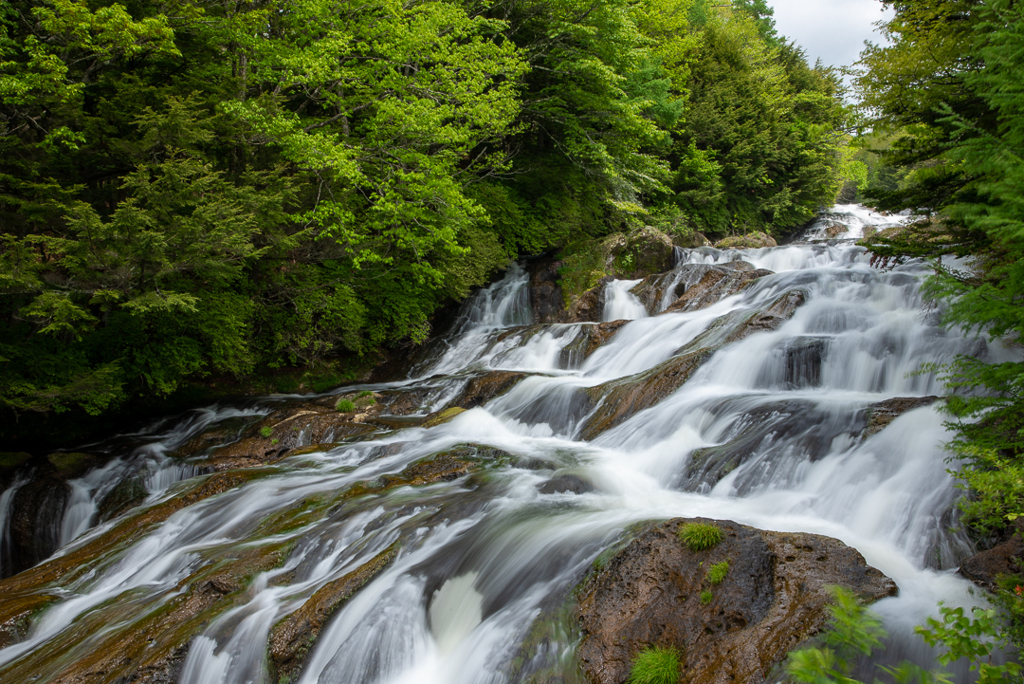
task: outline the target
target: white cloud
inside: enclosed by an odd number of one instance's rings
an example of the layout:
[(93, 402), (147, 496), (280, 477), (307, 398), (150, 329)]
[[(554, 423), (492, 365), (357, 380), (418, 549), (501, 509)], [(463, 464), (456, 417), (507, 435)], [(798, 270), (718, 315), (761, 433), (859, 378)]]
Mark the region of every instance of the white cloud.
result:
[(794, 42), (805, 50), (811, 64), (820, 58), (825, 65), (848, 66), (856, 62), (866, 39), (877, 43), (883, 41), (873, 24), (890, 16), (891, 12), (883, 11), (883, 4), (877, 0), (772, 0), (777, 31)]

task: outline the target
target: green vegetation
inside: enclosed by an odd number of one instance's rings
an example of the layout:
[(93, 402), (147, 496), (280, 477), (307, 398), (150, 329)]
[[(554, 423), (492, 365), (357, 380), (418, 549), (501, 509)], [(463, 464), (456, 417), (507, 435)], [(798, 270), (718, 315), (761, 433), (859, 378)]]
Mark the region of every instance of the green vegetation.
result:
[(265, 438), (270, 437), (273, 433), (273, 428), (270, 426), (265, 426), (260, 429), (260, 435)]
[[(1024, 7), (1010, 0), (936, 0), (925, 3), (887, 2), (895, 13), (884, 29), (891, 44), (866, 49), (857, 85), (866, 106), (873, 114), (871, 144), (878, 144), (875, 178), (864, 194), (880, 209), (917, 209), (923, 220), (897, 234), (871, 238), (870, 245), (877, 261), (891, 264), (913, 256), (931, 259), (935, 269), (926, 293), (941, 303), (945, 324), (999, 343), (999, 338), (1017, 345), (1024, 336), (1024, 203), (1020, 190), (1024, 181), (1024, 92), (1018, 87), (1024, 77), (1020, 48), (1024, 41)], [(1017, 534), (1009, 525), (1024, 513), (1024, 363), (1014, 360), (993, 362), (963, 356), (941, 370), (948, 390), (945, 407), (956, 437), (949, 446), (956, 458), (956, 474), (970, 494), (961, 501), (965, 521), (978, 537)], [(1010, 610), (1005, 632), (1016, 635), (1016, 644), (1023, 647), (1021, 614)], [(968, 257), (970, 270), (953, 269), (941, 260), (947, 256)], [(1018, 598), (1004, 588), (997, 595), (998, 602), (1011, 607)], [(1008, 578), (1008, 587), (1024, 584), (1023, 578)]]
[(648, 647), (636, 655), (626, 684), (676, 684), (680, 678), (680, 660), (678, 651), (674, 648)]
[[(879, 650), (886, 635), (879, 617), (861, 604), (853, 593), (840, 587), (832, 587), (834, 603), (830, 608), (831, 618), (829, 628), (816, 645), (790, 653), (785, 668), (790, 681), (809, 684), (836, 682), (842, 684), (861, 684), (849, 676), (859, 658)], [(1020, 681), (1021, 667), (1015, 663), (995, 664), (994, 653), (1010, 646), (1007, 636), (1001, 633), (995, 611), (976, 608), (968, 616), (962, 608), (941, 607), (942, 620), (929, 619), (927, 626), (915, 628), (928, 644), (943, 650), (937, 661), (945, 667), (961, 658), (966, 658), (979, 681), (990, 684), (1007, 684)], [(952, 679), (945, 672), (930, 672), (914, 664), (905, 662), (897, 666), (879, 666), (886, 680), (893, 682), (950, 683)]]
[(713, 585), (718, 585), (722, 583), (727, 575), (729, 570), (729, 563), (727, 559), (723, 561), (713, 565), (709, 568), (706, 574), (706, 577), (709, 583)]
[(715, 524), (699, 523), (687, 523), (679, 527), (677, 534), (679, 539), (693, 552), (703, 551), (712, 549), (720, 543), (723, 537), (721, 530)]
[(709, 605), (713, 600), (714, 596), (712, 591), (708, 590), (703, 590), (700, 595), (700, 601), (702, 605)]
[[(764, 2), (691, 0), (499, 2), (270, 0), (234, 5), (181, 1), (13, 0), (0, 8), (0, 428), (28, 440), (25, 430), (60, 412), (65, 424), (136, 410), (230, 385), (253, 386), (280, 372), (279, 391), (300, 390), (286, 370), (299, 369), (304, 387), (323, 392), (352, 377), (351, 367), (399, 342), (425, 340), (434, 310), (485, 282), (511, 259), (652, 224), (684, 236), (696, 226), (719, 235), (758, 228), (784, 232), (830, 201), (841, 181), (848, 114), (832, 70), (808, 65), (802, 53), (776, 34)], [(580, 279), (594, 270), (581, 263)]]
[(335, 405), (335, 409), (340, 412), (346, 413), (354, 411), (356, 407), (354, 403), (348, 399), (339, 399)]

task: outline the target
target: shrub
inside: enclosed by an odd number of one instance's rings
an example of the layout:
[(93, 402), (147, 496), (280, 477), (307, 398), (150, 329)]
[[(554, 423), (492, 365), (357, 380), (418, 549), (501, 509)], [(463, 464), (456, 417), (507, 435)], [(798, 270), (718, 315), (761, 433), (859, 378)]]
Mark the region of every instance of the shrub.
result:
[(634, 660), (627, 684), (676, 684), (680, 677), (680, 661), (678, 651), (673, 648), (648, 647), (638, 653)]
[(335, 406), (336, 410), (344, 413), (351, 412), (355, 410), (355, 404), (351, 400), (345, 399), (339, 399)]
[(706, 605), (710, 604), (713, 599), (713, 594), (710, 590), (706, 590), (701, 592), (700, 596), (700, 600), (702, 605)]
[(260, 429), (260, 435), (265, 438), (270, 437), (273, 432), (273, 428), (269, 426), (266, 426)]
[(688, 523), (681, 526), (678, 531), (678, 538), (693, 552), (708, 550), (714, 548), (722, 539), (722, 532), (716, 525), (703, 523)]
[(364, 390), (359, 393), (355, 398), (359, 399), (366, 397), (371, 396), (374, 394), (372, 392), (368, 390)]
[(706, 576), (710, 584), (715, 585), (721, 584), (724, 580), (729, 570), (729, 563), (727, 559), (717, 564), (712, 565), (707, 572)]

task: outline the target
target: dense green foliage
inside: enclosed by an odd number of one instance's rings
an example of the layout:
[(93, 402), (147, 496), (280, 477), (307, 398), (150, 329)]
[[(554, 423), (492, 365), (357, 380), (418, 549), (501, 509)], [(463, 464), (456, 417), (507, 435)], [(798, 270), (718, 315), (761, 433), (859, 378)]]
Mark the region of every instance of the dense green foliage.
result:
[(723, 537), (721, 529), (714, 524), (702, 523), (687, 523), (679, 527), (677, 534), (679, 539), (693, 552), (703, 551), (712, 549), (720, 543)]
[[(832, 587), (834, 602), (829, 608), (831, 615), (829, 628), (816, 644), (790, 653), (785, 667), (789, 681), (807, 684), (861, 684), (851, 674), (859, 659), (881, 649), (886, 634), (880, 618), (861, 604), (853, 593), (839, 587)], [(944, 606), (940, 609), (942, 620), (930, 618), (927, 625), (914, 629), (930, 645), (941, 650), (938, 661), (943, 667), (964, 658), (981, 684), (1007, 684), (1020, 681), (1021, 667), (1013, 662), (999, 663), (996, 654), (1010, 645), (1005, 634), (1001, 633), (995, 610), (976, 608), (968, 616), (963, 609)], [(874, 682), (888, 681), (903, 684), (949, 683), (953, 681), (947, 673), (930, 671), (908, 662), (895, 666), (878, 666), (884, 679), (874, 678)]]
[(718, 585), (722, 583), (727, 575), (729, 570), (729, 563), (727, 559), (711, 566), (706, 573), (706, 577), (709, 583), (713, 585)]
[(627, 684), (676, 684), (680, 678), (680, 661), (678, 652), (674, 649), (668, 648), (649, 647), (638, 653), (634, 660), (630, 673)]
[(259, 370), (313, 366), (343, 354), (364, 355), (404, 340), (422, 341), (438, 306), (461, 298), (516, 257), (648, 222), (724, 233), (766, 226), (780, 231), (802, 222), (839, 187), (846, 115), (834, 73), (807, 65), (802, 53), (775, 34), (769, 10), (761, 0), (711, 3), (707, 0), (529, 0), (525, 2), (262, 0), (254, 2), (62, 0), (14, 0), (0, 6), (0, 416), (9, 425), (22, 414), (108, 414), (134, 397), (163, 397), (199, 382), (251, 377)]
[[(900, 235), (874, 240), (873, 251), (886, 262), (916, 255), (932, 259), (936, 270), (928, 285), (928, 293), (943, 304), (945, 323), (988, 339), (988, 358), (961, 357), (942, 371), (950, 391), (946, 404), (957, 437), (950, 445), (956, 456), (956, 473), (969, 493), (962, 505), (966, 522), (982, 534), (1006, 534), (1011, 522), (1024, 515), (1024, 365), (1019, 348), (1024, 335), (1024, 163), (1024, 90), (1024, 6), (1011, 0), (934, 0), (918, 3), (889, 2), (896, 14), (886, 27), (891, 46), (870, 48), (864, 55), (866, 68), (858, 80), (865, 102), (876, 115), (875, 126), (890, 142), (880, 161), (901, 176), (897, 183), (878, 183), (867, 192), (882, 209), (912, 208), (926, 218)], [(997, 600), (1009, 608), (1002, 629), (1022, 646), (1020, 598), (1009, 590), (1022, 582), (1009, 577)], [(950, 268), (943, 256), (967, 257), (969, 268)]]

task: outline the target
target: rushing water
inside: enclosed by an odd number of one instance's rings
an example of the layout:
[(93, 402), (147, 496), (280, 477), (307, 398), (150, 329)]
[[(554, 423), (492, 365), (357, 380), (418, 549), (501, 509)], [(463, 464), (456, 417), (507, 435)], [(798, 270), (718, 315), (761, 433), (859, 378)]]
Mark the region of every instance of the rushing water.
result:
[[(743, 261), (775, 272), (704, 309), (649, 316), (623, 280), (607, 285), (605, 318), (631, 320), (587, 359), (571, 351), (588, 324), (530, 326), (528, 277), (518, 266), (467, 304), (452, 333), (417, 365), (411, 379), (389, 388), (424, 392), (424, 411), (441, 409), (473, 376), (497, 368), (530, 374), (510, 391), (437, 427), (386, 431), (265, 466), (240, 486), (183, 508), (132, 541), (89, 562), (88, 571), (53, 583), (54, 603), (36, 618), (25, 640), (0, 650), (0, 680), (32, 673), (47, 682), (122, 630), (140, 629), (207, 568), (248, 553), (281, 549), (283, 562), (259, 573), (232, 606), (194, 625), (179, 681), (193, 684), (271, 682), (266, 658), (270, 628), (318, 591), (400, 540), (399, 558), (332, 618), (316, 643), (300, 683), (444, 684), (521, 681), (534, 669), (564, 664), (569, 640), (516, 670), (509, 666), (536, 617), (562, 597), (589, 564), (633, 522), (682, 516), (729, 519), (767, 529), (824, 533), (852, 545), (900, 586), (901, 595), (875, 605), (897, 634), (934, 613), (937, 600), (970, 605), (969, 585), (952, 573), (970, 545), (948, 527), (957, 492), (946, 472), (943, 418), (932, 406), (912, 410), (869, 438), (860, 434), (864, 409), (884, 399), (942, 394), (937, 378), (918, 369), (966, 353), (995, 358), (1006, 351), (942, 330), (918, 291), (927, 267), (914, 262), (883, 273), (871, 267), (863, 249), (841, 241), (726, 252), (707, 248), (681, 252), (671, 283), (693, 285), (695, 266)], [(807, 300), (783, 326), (720, 347), (681, 389), (588, 442), (579, 437), (593, 407), (579, 400), (586, 388), (651, 369), (704, 335), (795, 290)], [(275, 399), (255, 408), (203, 410), (135, 437), (145, 445), (76, 481), (60, 532), (65, 555), (101, 537), (116, 521), (97, 523), (95, 501), (129, 469), (145, 474), (149, 507), (171, 500), (196, 473), (167, 454), (209, 425), (234, 417), (266, 414)], [(344, 498), (347, 487), (398, 472), (419, 459), (463, 444), (508, 454), (474, 475), (421, 487), (399, 487), (375, 496)], [(691, 468), (695, 453), (715, 453), (734, 464), (725, 476)], [(10, 490), (0, 495), (0, 531), (4, 526)], [(570, 476), (586, 488), (544, 486)], [(864, 226), (850, 219), (850, 238)]]

